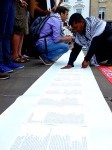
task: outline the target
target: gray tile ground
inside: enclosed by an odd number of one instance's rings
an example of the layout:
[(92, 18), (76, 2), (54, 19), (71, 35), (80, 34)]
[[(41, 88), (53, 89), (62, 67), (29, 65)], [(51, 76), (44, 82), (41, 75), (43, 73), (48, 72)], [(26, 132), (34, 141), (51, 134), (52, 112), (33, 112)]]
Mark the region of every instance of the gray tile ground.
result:
[(25, 68), (16, 70), (12, 73), (10, 75), (10, 79), (4, 80), (0, 80), (0, 114), (8, 108), (17, 98), (18, 97), (22, 95), (43, 73), (45, 73), (50, 66), (47, 66), (43, 65), (39, 59), (34, 59), (32, 58), (30, 62), (22, 64), (25, 65)]
[(96, 68), (98, 67), (91, 67), (92, 70), (97, 82), (104, 97), (112, 112), (112, 84), (105, 78), (103, 74), (101, 74), (101, 72)]

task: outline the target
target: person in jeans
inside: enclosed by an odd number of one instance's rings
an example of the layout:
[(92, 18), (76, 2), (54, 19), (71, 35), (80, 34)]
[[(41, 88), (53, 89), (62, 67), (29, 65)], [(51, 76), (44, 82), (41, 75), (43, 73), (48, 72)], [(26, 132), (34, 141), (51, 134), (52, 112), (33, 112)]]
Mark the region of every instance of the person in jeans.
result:
[(78, 56), (83, 46), (84, 46), (88, 49), (87, 52), (87, 53), (82, 63), (82, 68), (86, 68), (89, 64), (90, 61), (93, 56), (95, 56), (97, 61), (100, 65), (100, 63), (107, 60), (106, 64), (104, 65), (108, 66), (112, 66), (112, 26), (111, 26), (105, 21), (98, 18), (94, 16), (88, 17), (85, 20), (82, 15), (77, 13), (73, 13), (75, 14), (72, 14), (69, 20), (69, 23), (75, 32), (74, 45), (74, 46), (71, 52), (67, 66), (66, 66), (61, 69), (67, 69), (74, 67), (74, 62)]
[[(13, 72), (13, 69), (21, 68), (25, 67), (24, 66), (16, 64), (17, 63), (12, 62), (11, 55), (10, 44), (11, 36), (13, 31), (14, 19), (14, 0), (1, 0), (0, 3), (0, 72), (4, 73), (5, 72)], [(24, 1), (23, 0), (22, 5), (25, 5)]]
[[(41, 31), (40, 32), (40, 37), (44, 36), (49, 34), (50, 35), (46, 37), (46, 42), (44, 41), (45, 39), (43, 38), (39, 39), (36, 43), (36, 47), (40, 54), (39, 58), (40, 58), (45, 65), (50, 65), (61, 55), (65, 53), (69, 50), (69, 46), (68, 42), (70, 42), (72, 41), (72, 37), (71, 36), (67, 36), (63, 37), (61, 33), (62, 31), (62, 27), (61, 29), (62, 24), (62, 20), (63, 22), (67, 19), (68, 13), (68, 9), (62, 6), (58, 6), (56, 10), (56, 13), (58, 13), (58, 15), (54, 15), (54, 16), (49, 18), (45, 23)], [(58, 16), (59, 14), (60, 18)]]

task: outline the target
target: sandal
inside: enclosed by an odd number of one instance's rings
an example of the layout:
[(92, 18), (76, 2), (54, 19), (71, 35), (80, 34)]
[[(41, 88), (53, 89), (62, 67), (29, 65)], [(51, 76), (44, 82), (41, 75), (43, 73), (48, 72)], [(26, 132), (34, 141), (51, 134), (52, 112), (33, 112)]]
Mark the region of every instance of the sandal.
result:
[(16, 57), (16, 58), (12, 60), (16, 63), (26, 63), (26, 60), (23, 59), (19, 57)]

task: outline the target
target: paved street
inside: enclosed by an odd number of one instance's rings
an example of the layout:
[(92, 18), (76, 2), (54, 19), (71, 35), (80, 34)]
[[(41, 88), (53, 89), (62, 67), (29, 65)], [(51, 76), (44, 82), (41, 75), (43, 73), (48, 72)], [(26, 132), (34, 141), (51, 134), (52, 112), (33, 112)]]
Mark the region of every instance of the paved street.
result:
[(18, 97), (22, 95), (38, 78), (51, 66), (47, 66), (43, 65), (39, 59), (33, 59), (32, 57), (31, 61), (23, 64), (25, 67), (22, 69), (14, 70), (14, 72), (10, 74), (10, 79), (4, 80), (0, 80), (0, 87), (1, 91), (0, 96), (0, 114), (12, 104), (17, 98)]

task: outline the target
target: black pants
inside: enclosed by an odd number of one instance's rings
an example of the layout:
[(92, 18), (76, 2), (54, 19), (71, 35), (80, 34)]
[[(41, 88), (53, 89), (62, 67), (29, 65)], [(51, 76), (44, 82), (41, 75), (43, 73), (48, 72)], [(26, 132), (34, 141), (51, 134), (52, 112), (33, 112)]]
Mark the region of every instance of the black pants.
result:
[(106, 25), (106, 27), (104, 31), (101, 35), (96, 37), (92, 40), (91, 45), (85, 58), (85, 60), (89, 61), (92, 57), (95, 53), (95, 55), (98, 62), (99, 62), (107, 60), (112, 60), (112, 27), (110, 25)]

